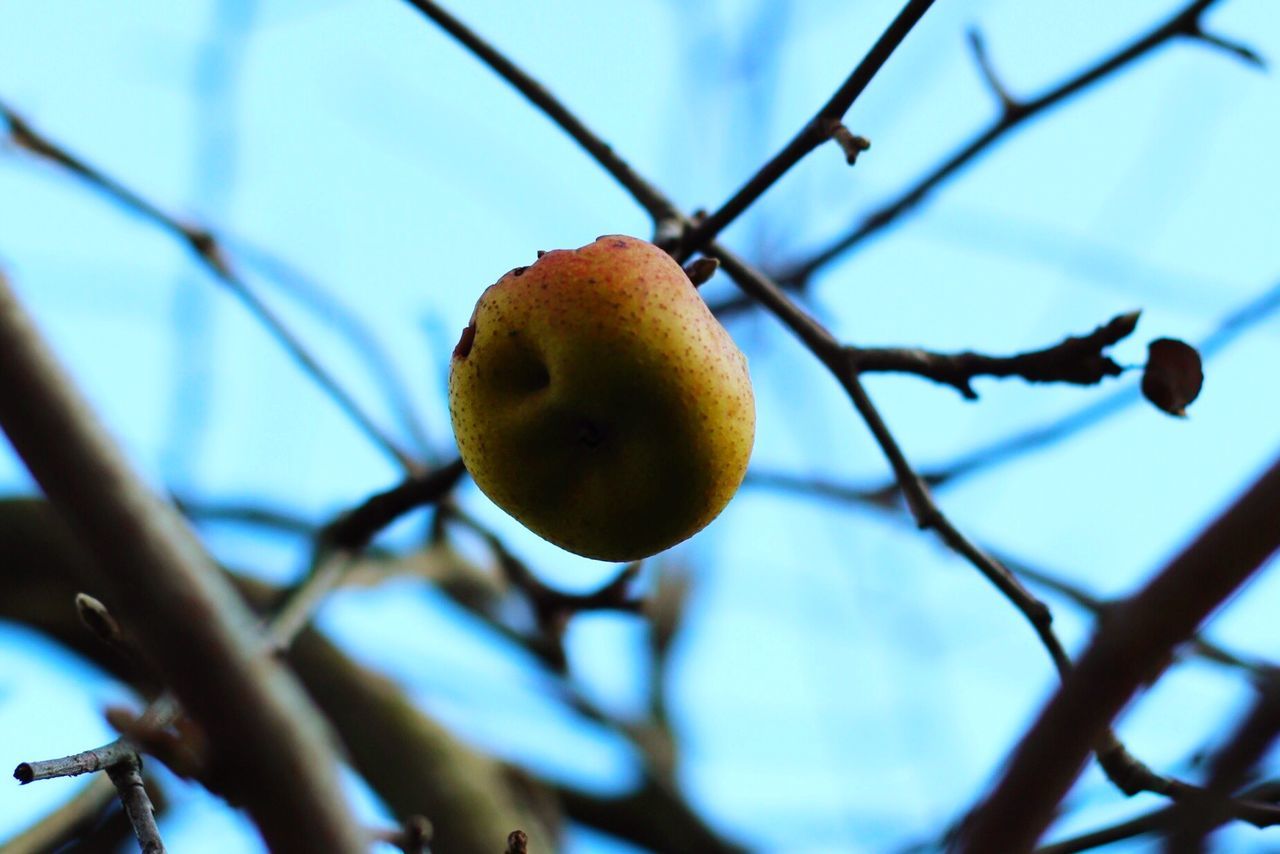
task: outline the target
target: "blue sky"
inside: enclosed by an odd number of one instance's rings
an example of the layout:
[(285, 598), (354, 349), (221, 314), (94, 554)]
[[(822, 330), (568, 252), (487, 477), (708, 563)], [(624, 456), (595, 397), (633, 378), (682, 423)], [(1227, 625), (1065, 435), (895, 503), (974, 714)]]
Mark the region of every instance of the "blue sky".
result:
[[(433, 460), (453, 451), (444, 394), (448, 353), (482, 288), (541, 249), (581, 246), (603, 233), (651, 234), (646, 215), (566, 137), (477, 61), (402, 3), (280, 0), (107, 4), (53, 0), (0, 6), (0, 97), (42, 130), (176, 215), (217, 228), (250, 278), (382, 424), (407, 435), (362, 357), (252, 260), (264, 251), (295, 266), (371, 328), (409, 391)], [(979, 793), (1054, 684), (1047, 660), (1023, 622), (970, 568), (926, 537), (877, 512), (747, 487), (711, 527), (648, 568), (691, 574), (690, 609), (666, 678), (682, 757), (678, 776), (691, 801), (725, 834), (778, 851), (884, 851), (935, 835)], [(1048, 344), (1140, 307), (1140, 330), (1116, 349), (1121, 362), (1140, 364), (1153, 337), (1202, 338), (1236, 307), (1280, 282), (1277, 77), (1183, 39), (1011, 135), (893, 228), (823, 271), (805, 302), (843, 341), (1005, 353)], [(221, 503), (263, 502), (319, 520), (394, 482), (398, 473), (173, 239), (30, 156), (0, 155), (0, 264), (114, 434), (152, 484)], [(788, 139), (838, 85), (898, 8), (895, 2), (727, 0), (617, 4), (472, 0), (446, 4), (557, 94), (638, 169), (687, 209), (717, 206)], [(1207, 363), (1205, 390), (1184, 422), (1137, 403), (1076, 439), (965, 479), (938, 493), (943, 508), (975, 538), (1107, 596), (1132, 591), (1280, 449), (1280, 321), (1265, 319)], [(980, 26), (993, 61), (1015, 96), (1033, 96), (1165, 17), (1177, 2), (937, 2), (846, 119), (873, 143), (852, 171), (832, 146), (814, 151), (723, 236), (767, 269), (801, 258), (903, 187), (992, 119), (996, 107), (966, 48), (965, 28)], [(630, 747), (566, 711), (527, 663), (419, 583), (399, 581), (336, 594), (319, 620), (354, 655), (398, 679), (424, 707), (470, 740), (558, 780), (621, 791), (636, 775)], [(754, 314), (729, 323), (750, 362), (759, 407), (755, 467), (867, 485), (887, 477), (880, 453), (828, 374), (774, 320)], [(979, 380), (977, 404), (914, 377), (870, 377), (868, 386), (912, 461), (926, 468), (1023, 428), (1046, 423), (1111, 391)], [(76, 751), (109, 735), (98, 711), (123, 692), (19, 628), (0, 625), (0, 764)], [(1239, 677), (1191, 663), (1162, 680), (1121, 722), (1121, 735), (1153, 766), (1186, 774), (1190, 755), (1214, 744), (1250, 697)], [(571, 626), (567, 647), (580, 689), (620, 717), (638, 715), (645, 701), (644, 627), (633, 618), (590, 614)], [(206, 795), (170, 780), (176, 806), (161, 824), (173, 850), (256, 850), (252, 830)], [(586, 590), (609, 576), (613, 567), (569, 556), (521, 529), (468, 485), (462, 500), (552, 584)], [(1275, 648), (1275, 573), (1264, 574), (1213, 623), (1212, 635), (1262, 657)], [(280, 581), (303, 567), (303, 544), (221, 525), (206, 531), (215, 554)], [(1267, 0), (1220, 0), (1207, 24), (1280, 58), (1280, 16)], [(1074, 791), (1058, 835), (1140, 810), (1155, 799), (1123, 800), (1092, 770)], [(32, 821), (79, 785), (66, 781), (0, 789), (0, 838)], [(1049, 596), (1073, 650), (1088, 637), (1090, 622)], [(1274, 848), (1277, 832), (1231, 831), (1232, 851)], [(0, 476), (10, 493), (30, 489), (18, 460), (1, 453)], [(594, 834), (574, 832), (569, 851), (617, 850)], [(704, 290), (710, 300), (735, 292), (722, 275)], [(370, 815), (379, 807), (353, 780), (353, 795)]]

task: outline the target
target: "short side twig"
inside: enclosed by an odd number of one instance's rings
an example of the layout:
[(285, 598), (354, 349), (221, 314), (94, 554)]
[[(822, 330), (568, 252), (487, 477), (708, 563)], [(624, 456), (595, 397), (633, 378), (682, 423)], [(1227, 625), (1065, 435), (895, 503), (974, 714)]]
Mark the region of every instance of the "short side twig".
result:
[(135, 754), (106, 768), (107, 774), (116, 788), (123, 807), (139, 843), (142, 854), (162, 854), (165, 850), (155, 819), (154, 808), (148, 795), (140, 773), (140, 764)]
[(913, 348), (846, 348), (860, 372), (891, 372), (915, 374), (954, 387), (966, 399), (978, 398), (970, 382), (977, 377), (1020, 377), (1032, 383), (1062, 383), (1093, 385), (1105, 378), (1120, 375), (1125, 369), (1102, 352), (1133, 332), (1140, 313), (1132, 312), (1116, 317), (1087, 335), (1067, 338), (1051, 347), (1004, 357), (997, 357), (971, 352), (944, 354)]

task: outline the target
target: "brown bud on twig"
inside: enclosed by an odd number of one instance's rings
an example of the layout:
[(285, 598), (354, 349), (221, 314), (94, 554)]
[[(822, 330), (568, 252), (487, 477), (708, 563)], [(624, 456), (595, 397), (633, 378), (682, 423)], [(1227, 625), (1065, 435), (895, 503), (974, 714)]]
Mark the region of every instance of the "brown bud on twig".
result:
[(864, 136), (853, 134), (840, 120), (832, 120), (829, 127), (829, 135), (841, 148), (849, 165), (854, 165), (860, 153), (869, 149), (871, 145), (870, 141)]
[(687, 265), (684, 270), (694, 286), (699, 287), (710, 279), (718, 268), (720, 263), (718, 259), (704, 256)]

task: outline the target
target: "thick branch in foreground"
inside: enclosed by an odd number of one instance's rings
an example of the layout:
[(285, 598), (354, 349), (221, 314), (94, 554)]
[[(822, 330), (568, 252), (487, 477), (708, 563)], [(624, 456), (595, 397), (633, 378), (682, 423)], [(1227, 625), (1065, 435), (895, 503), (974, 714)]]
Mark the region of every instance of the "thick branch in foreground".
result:
[(157, 499), (130, 470), (40, 338), (5, 282), (0, 285), (0, 425), (46, 494), (92, 552), (116, 613), (131, 629), (164, 678), (216, 747), (220, 776), (238, 781), (238, 793), (273, 850), (362, 851), (362, 835), (350, 818), (337, 779), (334, 759), (313, 710), (281, 668), (262, 654), (250, 616), (174, 510)]
[(1140, 312), (1131, 312), (1116, 317), (1087, 335), (1068, 338), (1051, 347), (1010, 356), (998, 357), (972, 352), (945, 354), (910, 348), (847, 348), (859, 372), (890, 372), (915, 374), (955, 388), (967, 399), (978, 399), (970, 381), (979, 376), (999, 377), (1020, 377), (1035, 384), (1056, 382), (1083, 385), (1098, 384), (1102, 379), (1120, 375), (1124, 369), (1102, 351), (1134, 332)]
[(1280, 463), (1278, 459), (1254, 484), (1141, 591), (1117, 607), (1077, 665), (1019, 745), (989, 797), (973, 811), (963, 830), (959, 850), (969, 852), (1029, 850), (1046, 828), (1058, 804), (1079, 773), (1093, 745), (1136, 692), (1163, 669), (1177, 645), (1186, 641), (1208, 615), (1236, 590), (1280, 547), (1280, 526), (1276, 526), (1276, 507), (1280, 507)]

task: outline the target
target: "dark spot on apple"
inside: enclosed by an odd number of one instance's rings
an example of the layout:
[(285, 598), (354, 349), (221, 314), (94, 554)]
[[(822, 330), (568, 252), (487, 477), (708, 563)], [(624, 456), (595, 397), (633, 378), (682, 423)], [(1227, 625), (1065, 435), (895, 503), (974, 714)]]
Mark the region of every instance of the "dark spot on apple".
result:
[(628, 244), (625, 240), (620, 240), (614, 239), (610, 244), (613, 248), (624, 249), (628, 248)]
[(536, 361), (532, 372), (533, 382), (533, 390), (540, 390), (548, 387), (551, 383), (551, 375), (546, 365), (540, 361)]
[(463, 329), (459, 340), (454, 349), (452, 354), (454, 359), (465, 359), (469, 354), (473, 345), (476, 333), (476, 328), (473, 322)]
[(520, 277), (529, 268), (526, 266), (520, 266), (512, 270), (510, 274), (515, 277)]
[(607, 437), (607, 430), (603, 425), (589, 418), (580, 418), (575, 427), (575, 438), (580, 445), (589, 448), (595, 448), (601, 445)]

